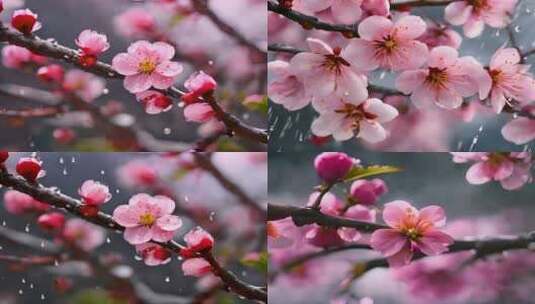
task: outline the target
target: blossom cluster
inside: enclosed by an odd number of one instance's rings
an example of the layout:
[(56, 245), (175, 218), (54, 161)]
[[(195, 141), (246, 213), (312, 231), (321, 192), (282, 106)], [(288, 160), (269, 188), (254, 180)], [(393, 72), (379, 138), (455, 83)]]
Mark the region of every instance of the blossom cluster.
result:
[[(535, 81), (522, 53), (513, 40), (511, 47), (503, 46), (496, 50), (487, 64), (471, 56), (463, 56), (459, 51), (463, 37), (451, 27), (463, 25), (464, 36), (470, 39), (481, 35), (485, 26), (501, 29), (510, 26), (518, 0), (496, 1), (453, 1), (444, 8), (445, 23), (425, 19), (412, 12), (410, 5), (391, 8), (390, 1), (278, 1), (282, 7), (312, 16), (331, 25), (350, 25), (355, 27), (356, 32), (338, 30), (342, 35), (322, 35), (316, 32), (306, 33), (308, 50), (295, 49), (296, 54), (287, 56), (283, 50), (268, 65), (271, 80), (267, 89), (271, 100), (289, 111), (296, 111), (311, 105), (319, 115), (311, 124), (312, 140), (331, 137), (337, 141), (345, 141), (355, 137), (363, 139), (366, 145), (380, 149), (386, 148), (404, 150), (404, 146), (397, 147), (397, 142), (403, 141), (411, 147), (429, 150), (419, 140), (430, 133), (435, 139), (440, 131), (429, 128), (429, 132), (419, 131), (426, 123), (419, 123), (424, 117), (433, 116), (430, 120), (439, 127), (457, 116), (466, 121), (472, 120), (476, 113), (488, 113), (481, 105), (489, 106), (496, 115), (506, 110), (525, 113), (524, 117), (515, 117), (501, 129), (505, 139), (519, 145), (529, 143), (535, 136), (532, 110), (535, 99)], [(270, 42), (287, 41), (299, 41), (300, 37), (283, 19), (274, 17), (269, 19)], [(382, 71), (381, 80), (388, 71), (395, 77), (395, 89), (379, 87), (370, 81), (378, 70)], [(302, 26), (308, 30), (315, 27), (303, 21)], [(412, 134), (406, 138), (402, 133), (407, 127)], [(445, 110), (461, 114), (449, 117)], [(444, 150), (430, 142), (431, 149)]]

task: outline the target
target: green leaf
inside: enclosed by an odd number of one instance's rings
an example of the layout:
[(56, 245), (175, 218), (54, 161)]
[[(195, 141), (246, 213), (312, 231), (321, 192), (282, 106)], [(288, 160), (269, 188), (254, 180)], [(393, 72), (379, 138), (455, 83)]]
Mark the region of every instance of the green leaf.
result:
[(247, 258), (243, 258), (240, 262), (244, 265), (255, 269), (260, 272), (264, 274), (268, 272), (268, 255), (266, 251), (262, 251), (264, 252), (259, 253), (258, 258), (253, 259)]
[(110, 297), (106, 291), (102, 290), (93, 290), (87, 289), (79, 292), (74, 295), (71, 299), (69, 303), (80, 304), (128, 304), (127, 300), (122, 300), (115, 298)]
[(344, 179), (344, 182), (350, 182), (359, 179), (373, 176), (386, 174), (395, 173), (402, 171), (402, 169), (398, 167), (385, 165), (372, 165), (374, 166), (360, 167), (355, 167), (348, 173)]
[[(259, 112), (263, 114), (267, 114), (269, 109), (268, 100), (267, 96), (263, 96), (262, 98), (257, 100), (253, 99), (248, 100), (244, 100), (243, 104), (250, 110)], [(255, 97), (260, 98), (260, 95)]]

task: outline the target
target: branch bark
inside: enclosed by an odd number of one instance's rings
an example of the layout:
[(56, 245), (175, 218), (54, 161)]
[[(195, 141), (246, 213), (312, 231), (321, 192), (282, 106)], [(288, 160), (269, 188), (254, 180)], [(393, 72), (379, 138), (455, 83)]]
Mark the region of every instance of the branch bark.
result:
[[(90, 67), (85, 67), (80, 64), (78, 51), (62, 45), (54, 41), (45, 40), (35, 36), (26, 36), (14, 30), (7, 28), (2, 25), (0, 28), (0, 41), (7, 41), (8, 43), (26, 48), (34, 53), (53, 58), (72, 64), (85, 71), (109, 79), (124, 79), (124, 76), (117, 73), (109, 64), (99, 61), (94, 65)], [(267, 143), (267, 132), (263, 130), (247, 125), (233, 115), (224, 111), (220, 106), (215, 99), (207, 102), (213, 109), (218, 114), (218, 118), (226, 125), (227, 129), (231, 130), (236, 134), (246, 139), (251, 140), (265, 144)], [(179, 99), (186, 93), (175, 87), (171, 87), (163, 92), (168, 95)]]
[[(78, 200), (63, 194), (56, 190), (42, 186), (41, 184), (28, 182), (22, 178), (11, 174), (4, 168), (0, 168), (0, 184), (5, 186), (27, 194), (40, 201), (64, 210), (75, 216), (102, 227), (117, 232), (123, 232), (124, 228), (115, 222), (111, 216), (99, 210), (97, 215), (89, 217), (85, 216), (82, 211), (82, 202)], [(243, 297), (253, 300), (261, 301), (267, 303), (267, 293), (259, 287), (251, 285), (242, 281), (229, 271), (223, 268), (217, 261), (211, 251), (206, 251), (199, 254), (210, 263), (214, 271), (214, 274), (218, 276), (228, 288)], [(184, 246), (173, 240), (168, 242), (159, 244), (177, 255)]]

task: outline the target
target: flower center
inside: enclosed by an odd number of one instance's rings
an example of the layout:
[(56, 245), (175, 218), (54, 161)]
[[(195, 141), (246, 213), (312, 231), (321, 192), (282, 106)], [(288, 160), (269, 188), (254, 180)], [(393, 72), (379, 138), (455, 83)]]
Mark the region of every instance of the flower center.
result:
[(155, 218), (152, 214), (148, 213), (141, 215), (139, 219), (139, 223), (146, 226), (150, 226), (155, 222)]
[(499, 70), (490, 70), (489, 74), (490, 74), (493, 84), (496, 84), (500, 82), (502, 78), (502, 72)]
[(468, 0), (468, 3), (473, 6), (474, 10), (474, 11), (476, 14), (480, 12), (482, 10), (488, 7), (488, 5), (487, 0)]
[(341, 50), (341, 48), (337, 47), (333, 49), (333, 54), (325, 55), (325, 60), (323, 63), (323, 67), (324, 67), (328, 70), (337, 74), (341, 73), (342, 66), (346, 66), (349, 67), (350, 63), (346, 61), (343, 57), (340, 56)]
[(426, 82), (432, 86), (436, 88), (445, 87), (445, 83), (446, 83), (448, 79), (448, 75), (446, 71), (446, 69), (441, 69), (433, 67), (429, 68), (429, 73), (427, 77), (426, 78)]
[(341, 109), (335, 110), (336, 113), (343, 114), (345, 119), (352, 120), (352, 126), (357, 132), (360, 128), (360, 122), (363, 120), (372, 120), (377, 118), (376, 115), (365, 111), (363, 104), (356, 106), (352, 104), (346, 103)]
[(156, 68), (156, 63), (149, 59), (144, 59), (146, 60), (143, 60), (139, 63), (138, 68), (139, 72), (143, 73), (148, 74), (152, 73)]
[(396, 48), (397, 47), (397, 43), (393, 36), (392, 35), (388, 35), (381, 41), (377, 41), (376, 44), (377, 47), (383, 50), (388, 54), (392, 53)]
[(420, 232), (415, 228), (409, 228), (405, 230), (404, 233), (408, 238), (414, 241), (418, 240), (421, 236)]

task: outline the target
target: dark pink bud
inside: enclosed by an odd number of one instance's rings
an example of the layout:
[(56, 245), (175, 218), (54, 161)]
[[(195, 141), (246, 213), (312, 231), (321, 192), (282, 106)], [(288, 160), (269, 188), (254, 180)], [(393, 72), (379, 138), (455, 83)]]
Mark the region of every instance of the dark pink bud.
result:
[(17, 10), (13, 13), (11, 21), (12, 26), (20, 32), (26, 35), (28, 35), (37, 30), (41, 28), (41, 24), (37, 20), (38, 16), (28, 9), (24, 9), (20, 10)]
[(7, 151), (0, 151), (0, 164), (3, 164), (9, 157), (9, 152)]
[(68, 128), (59, 128), (54, 130), (53, 135), (54, 139), (59, 143), (62, 144), (66, 144), (70, 143), (76, 138), (76, 134), (72, 129)]
[(374, 179), (370, 181), (366, 180), (358, 180), (353, 183), (350, 190), (350, 194), (352, 199), (357, 203), (365, 205), (370, 205), (374, 204), (379, 196), (383, 194), (387, 191), (386, 185), (383, 180), (379, 179)]
[(347, 154), (339, 152), (324, 152), (317, 156), (314, 161), (314, 165), (317, 173), (325, 182), (329, 183), (333, 183), (342, 179), (346, 176), (353, 166), (354, 164), (354, 159), (348, 156)]
[(64, 69), (60, 65), (54, 64), (50, 64), (52, 65), (44, 66), (38, 69), (37, 74), (38, 78), (43, 81), (46, 82), (51, 82), (62, 83), (64, 75)]
[(57, 230), (63, 227), (63, 226), (65, 222), (65, 218), (63, 214), (58, 212), (54, 212), (50, 213), (42, 214), (37, 220), (38, 225), (43, 229), (46, 230)]
[(43, 175), (44, 171), (41, 170), (41, 162), (34, 158), (21, 158), (17, 164), (16, 167), (16, 172), (27, 180), (31, 182), (35, 182), (37, 178)]

